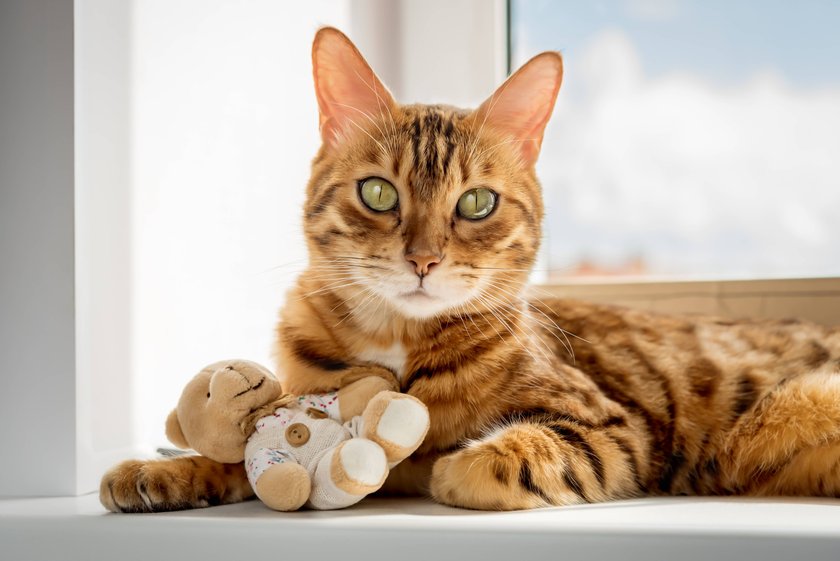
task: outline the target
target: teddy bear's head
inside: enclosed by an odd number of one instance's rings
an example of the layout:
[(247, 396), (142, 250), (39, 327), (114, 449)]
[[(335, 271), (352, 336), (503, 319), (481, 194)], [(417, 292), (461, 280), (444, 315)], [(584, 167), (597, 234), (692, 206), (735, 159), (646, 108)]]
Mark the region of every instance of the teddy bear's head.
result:
[(270, 371), (256, 363), (244, 360), (229, 360), (211, 364), (196, 375), (186, 386), (175, 409), (170, 413), (166, 423), (166, 435), (172, 443), (181, 448), (192, 448), (204, 456), (223, 463), (236, 463), (243, 460), (245, 445), (253, 427), (249, 421), (272, 412), (271, 406), (275, 405), (282, 392), (280, 384)]

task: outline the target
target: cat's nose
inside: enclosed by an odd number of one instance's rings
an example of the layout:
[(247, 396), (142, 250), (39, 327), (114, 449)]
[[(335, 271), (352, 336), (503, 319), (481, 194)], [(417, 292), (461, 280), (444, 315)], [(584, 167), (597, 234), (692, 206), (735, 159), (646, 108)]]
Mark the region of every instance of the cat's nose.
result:
[(428, 252), (417, 251), (415, 252), (410, 252), (405, 255), (405, 259), (412, 265), (416, 274), (422, 278), (429, 274), (430, 269), (441, 261), (442, 256)]

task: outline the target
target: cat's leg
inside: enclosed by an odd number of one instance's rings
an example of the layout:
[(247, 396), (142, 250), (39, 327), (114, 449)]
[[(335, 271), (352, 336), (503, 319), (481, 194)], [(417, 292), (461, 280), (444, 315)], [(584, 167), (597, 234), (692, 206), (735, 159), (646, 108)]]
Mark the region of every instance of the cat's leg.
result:
[(719, 461), (721, 485), (727, 491), (741, 494), (762, 495), (807, 495), (840, 496), (840, 373), (828, 369), (818, 371), (783, 382), (759, 401), (750, 412), (741, 417), (728, 436)]
[(201, 456), (183, 456), (170, 459), (144, 461), (130, 460), (117, 465), (103, 476), (100, 487), (100, 501), (105, 508), (113, 512), (152, 512), (180, 510), (240, 502), (253, 497), (254, 493), (247, 479), (243, 464), (222, 464)]
[(647, 470), (642, 458), (646, 456), (646, 443), (625, 426), (584, 426), (566, 418), (542, 417), (523, 421), (504, 427), (456, 452), (440, 458), (434, 465), (431, 480), (431, 493), (436, 500), (449, 505), (476, 509), (509, 510), (600, 501), (633, 496), (641, 493), (643, 479)]

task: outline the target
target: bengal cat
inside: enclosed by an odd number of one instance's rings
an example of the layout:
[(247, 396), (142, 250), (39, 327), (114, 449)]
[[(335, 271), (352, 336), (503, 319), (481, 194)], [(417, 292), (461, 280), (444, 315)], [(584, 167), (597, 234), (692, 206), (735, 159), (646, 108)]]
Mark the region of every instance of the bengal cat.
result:
[[(304, 393), (332, 390), (362, 377), (376, 375), (427, 403), (433, 420), (427, 440), (415, 456), (392, 473), (386, 488), (399, 493), (427, 493), (444, 504), (477, 509), (521, 509), (662, 494), (840, 495), (840, 331), (797, 321), (731, 321), (722, 319), (674, 317), (574, 301), (528, 299), (522, 294), (540, 242), (543, 205), (534, 165), (562, 78), (562, 57), (548, 51), (528, 61), (474, 112), (436, 105), (397, 105), (348, 38), (330, 27), (317, 33), (312, 52), (323, 145), (314, 160), (303, 214), (311, 263), (287, 298), (277, 330), (278, 369), (287, 392)], [(120, 464), (103, 478), (101, 501), (111, 511), (161, 511), (240, 501), (252, 495), (241, 466), (218, 464), (200, 457)]]

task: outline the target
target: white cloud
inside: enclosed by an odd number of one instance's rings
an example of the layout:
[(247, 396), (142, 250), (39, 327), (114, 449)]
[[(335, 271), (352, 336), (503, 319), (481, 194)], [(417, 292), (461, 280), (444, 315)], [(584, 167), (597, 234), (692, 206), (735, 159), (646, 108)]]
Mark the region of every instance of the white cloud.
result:
[(577, 60), (567, 60), (566, 86), (549, 130), (540, 166), (549, 206), (553, 266), (564, 265), (582, 255), (610, 260), (641, 254), (660, 271), (699, 274), (765, 275), (840, 274), (840, 90), (809, 90), (793, 88), (772, 71), (753, 75), (737, 86), (719, 87), (686, 73), (650, 79), (645, 76), (634, 45), (618, 30), (598, 35)]

